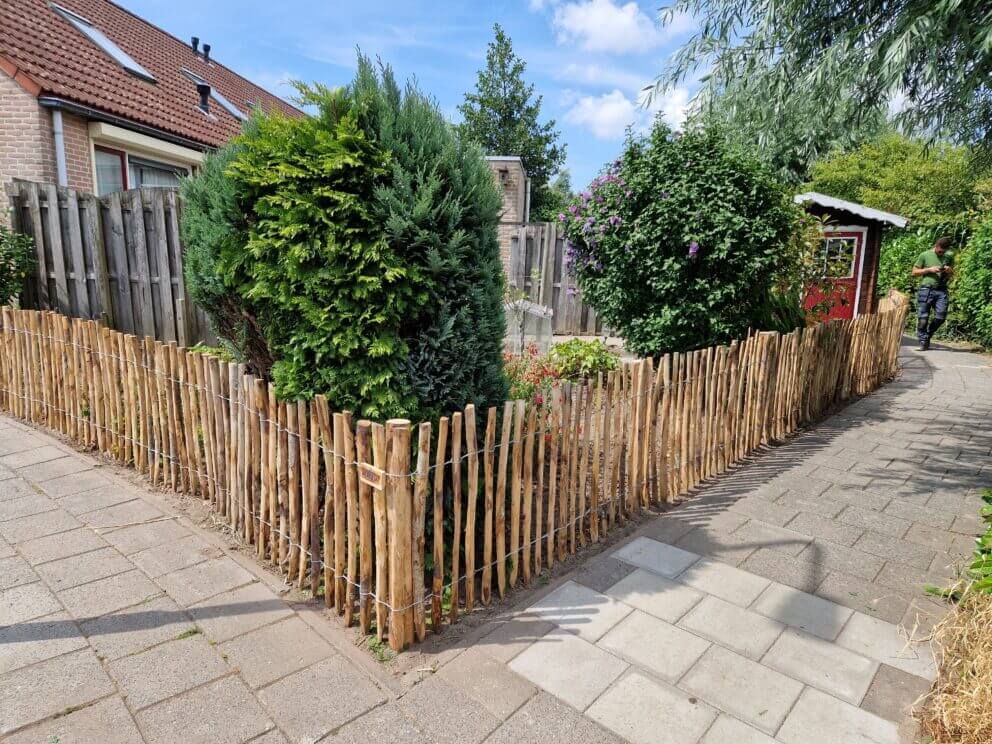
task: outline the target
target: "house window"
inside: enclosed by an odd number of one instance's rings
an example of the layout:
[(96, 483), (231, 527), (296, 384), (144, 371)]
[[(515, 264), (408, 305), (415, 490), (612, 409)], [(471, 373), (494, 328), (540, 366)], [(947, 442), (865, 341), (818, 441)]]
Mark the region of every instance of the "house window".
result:
[(153, 75), (119, 47), (101, 31), (85, 18), (67, 9), (53, 3), (51, 8), (104, 52), (129, 72), (150, 82), (156, 82)]
[(854, 277), (855, 268), (854, 264), (856, 251), (856, 237), (828, 237), (823, 239), (823, 255), (824, 259), (823, 270), (823, 276), (827, 278), (841, 279)]
[(129, 182), (131, 188), (148, 187), (178, 187), (180, 177), (188, 175), (188, 169), (163, 163), (132, 156), (128, 156), (129, 172)]
[(95, 150), (95, 165), (97, 185), (97, 194), (101, 196), (125, 189), (127, 184), (126, 154), (122, 151), (97, 146)]
[[(210, 96), (229, 113), (235, 118), (240, 121), (246, 121), (249, 117), (236, 107), (212, 86), (211, 87)], [(208, 84), (205, 79), (185, 68), (181, 68), (181, 73), (195, 84)]]

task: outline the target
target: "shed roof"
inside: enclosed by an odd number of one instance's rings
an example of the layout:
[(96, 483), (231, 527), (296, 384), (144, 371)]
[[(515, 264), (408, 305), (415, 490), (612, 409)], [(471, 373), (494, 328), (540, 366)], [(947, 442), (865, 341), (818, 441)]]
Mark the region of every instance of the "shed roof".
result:
[(794, 203), (800, 204), (811, 202), (825, 208), (849, 212), (868, 220), (887, 224), (901, 228), (908, 224), (908, 220), (902, 216), (878, 210), (856, 203), (812, 191), (795, 195)]

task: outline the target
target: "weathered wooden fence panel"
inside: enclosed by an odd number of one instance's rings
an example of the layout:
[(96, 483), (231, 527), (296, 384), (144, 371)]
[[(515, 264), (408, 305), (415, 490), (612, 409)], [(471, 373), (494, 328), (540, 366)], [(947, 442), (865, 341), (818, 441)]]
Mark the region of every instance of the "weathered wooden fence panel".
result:
[(216, 343), (204, 313), (191, 304), (184, 283), (182, 249), (179, 237), (179, 199), (175, 189), (145, 188), (115, 193), (101, 198), (54, 185), (15, 180), (7, 188), (12, 208), (12, 228), (31, 235), (36, 241), (37, 275), (28, 283), (24, 305), (38, 309), (51, 309), (73, 317), (99, 320), (116, 330), (188, 346), (199, 342)]
[[(95, 322), (52, 313), (4, 308), (0, 320), (0, 410), (56, 431), (146, 475), (150, 480), (210, 502), (229, 527), (293, 583), (311, 590), (350, 625), (357, 616), (361, 632), (387, 636), (394, 650), (424, 638), (428, 627), (435, 633), (464, 613), (531, 580), (649, 506), (669, 502), (731, 467), (757, 448), (780, 440), (850, 397), (865, 395), (892, 377), (908, 305), (901, 299), (888, 312), (804, 328), (785, 335), (767, 331), (724, 346), (636, 361), (596, 378), (556, 388), (548, 399), (518, 400), (477, 413), (473, 405), (430, 423), (355, 421), (320, 395), (309, 401), (278, 401), (272, 384), (246, 374), (243, 366), (162, 342), (113, 331)], [(49, 291), (62, 291), (50, 276)]]
[(531, 223), (519, 229), (517, 235), (511, 238), (511, 264), (508, 278), (510, 285), (526, 293), (528, 300), (552, 309), (554, 333), (558, 335), (609, 334), (593, 309), (582, 301), (575, 279), (568, 270), (565, 259), (564, 238), (558, 231), (555, 223)]

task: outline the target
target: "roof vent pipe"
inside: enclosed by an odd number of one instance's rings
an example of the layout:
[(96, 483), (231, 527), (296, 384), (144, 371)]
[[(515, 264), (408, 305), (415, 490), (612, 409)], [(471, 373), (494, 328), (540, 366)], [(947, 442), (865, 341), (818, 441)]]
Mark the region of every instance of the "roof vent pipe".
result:
[(199, 53), (199, 37), (193, 36), (191, 39), (191, 47), (195, 54)]
[(206, 62), (210, 61), (209, 54), (210, 56), (211, 45), (204, 43), (203, 46), (203, 57)]
[(205, 83), (197, 83), (196, 86), (199, 97), (199, 107), (204, 113), (209, 113), (209, 99), (211, 91), (210, 85)]

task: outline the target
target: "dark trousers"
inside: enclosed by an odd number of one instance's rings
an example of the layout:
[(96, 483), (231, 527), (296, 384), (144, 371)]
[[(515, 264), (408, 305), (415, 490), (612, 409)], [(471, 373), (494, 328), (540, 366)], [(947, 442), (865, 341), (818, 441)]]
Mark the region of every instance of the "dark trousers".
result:
[[(924, 343), (929, 341), (946, 319), (948, 304), (948, 294), (946, 289), (939, 289), (931, 287), (921, 287), (918, 291), (917, 299), (918, 305), (918, 323), (917, 327), (919, 342)], [(929, 319), (931, 311), (933, 311), (933, 318)]]

